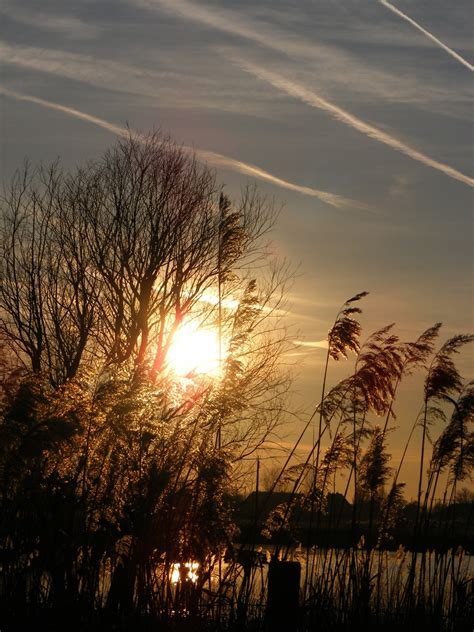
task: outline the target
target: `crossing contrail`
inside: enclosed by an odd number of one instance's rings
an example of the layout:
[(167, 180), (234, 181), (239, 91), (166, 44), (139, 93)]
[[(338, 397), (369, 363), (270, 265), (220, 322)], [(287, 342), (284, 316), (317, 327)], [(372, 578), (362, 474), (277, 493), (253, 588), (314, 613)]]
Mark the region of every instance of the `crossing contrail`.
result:
[[(278, 177), (253, 164), (243, 162), (215, 152), (186, 146), (182, 146), (183, 150), (194, 154), (202, 160), (216, 167), (226, 168), (273, 184), (281, 188), (297, 192), (308, 196), (315, 197), (327, 204), (337, 208), (351, 208), (363, 210), (370, 210), (367, 206), (361, 203), (335, 194), (296, 184)], [(51, 101), (17, 92), (0, 86), (0, 94), (16, 100), (31, 102), (45, 108), (56, 110), (98, 126), (120, 137), (128, 138), (131, 133), (128, 129), (114, 124), (104, 119), (88, 114), (76, 109)]]
[(448, 165), (433, 159), (387, 133), (365, 122), (354, 115), (325, 99), (302, 85), (289, 80), (260, 66), (238, 58), (233, 58), (234, 62), (244, 70), (291, 96), (313, 107), (327, 112), (335, 119), (373, 139), (378, 141), (415, 160), (469, 186), (474, 187), (474, 179)]
[(431, 33), (424, 28), (418, 23), (406, 14), (386, 0), (380, 0), (381, 4), (394, 13), (409, 23), (441, 48), (460, 63), (474, 73), (474, 65), (470, 64), (469, 62), (456, 52), (445, 44)]

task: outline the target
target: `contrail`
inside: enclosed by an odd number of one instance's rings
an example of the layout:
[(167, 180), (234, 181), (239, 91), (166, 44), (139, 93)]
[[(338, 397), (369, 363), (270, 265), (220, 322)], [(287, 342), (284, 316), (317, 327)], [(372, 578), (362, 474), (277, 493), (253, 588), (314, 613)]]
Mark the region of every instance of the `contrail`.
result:
[(244, 70), (291, 96), (296, 98), (312, 107), (320, 109), (329, 113), (337, 120), (375, 140), (382, 143), (415, 160), (469, 186), (474, 187), (474, 179), (448, 165), (435, 160), (413, 148), (387, 133), (367, 123), (343, 109), (330, 102), (303, 86), (249, 62), (236, 58), (232, 60)]
[[(277, 177), (257, 166), (249, 163), (245, 163), (212, 151), (183, 146), (183, 150), (194, 154), (201, 159), (217, 167), (227, 168), (233, 171), (248, 175), (261, 180), (269, 182), (281, 188), (317, 198), (329, 205), (338, 208), (354, 208), (362, 210), (370, 210), (363, 204), (338, 195), (308, 187), (301, 186)], [(0, 94), (17, 100), (30, 102), (49, 109), (53, 109), (96, 125), (120, 137), (128, 138), (130, 131), (101, 118), (90, 115), (79, 110), (50, 101), (17, 92), (0, 86)]]
[(355, 85), (358, 91), (364, 93), (367, 97), (382, 98), (391, 101), (412, 104), (423, 103), (425, 108), (429, 103), (435, 112), (439, 110), (438, 101), (444, 104), (443, 113), (449, 112), (444, 91), (440, 93), (431, 83), (420, 77), (415, 80), (405, 73), (389, 71), (386, 66), (380, 69), (343, 49), (335, 44), (328, 44), (314, 38), (308, 39), (299, 34), (292, 33), (285, 28), (271, 24), (264, 18), (255, 20), (238, 11), (223, 8), (227, 3), (214, 3), (210, 6), (203, 0), (128, 0), (136, 7), (150, 11), (164, 11), (181, 19), (194, 22), (219, 31), (228, 35), (244, 39), (260, 46), (283, 54), (299, 62), (303, 59), (313, 65), (317, 64), (318, 72), (332, 83), (336, 82), (344, 88), (349, 84)]
[(61, 105), (61, 104), (36, 97), (30, 95), (26, 95), (0, 86), (0, 93), (16, 100), (31, 102), (46, 108), (56, 110), (86, 121), (103, 128), (111, 132), (116, 135), (123, 137), (128, 137), (129, 133), (125, 128), (115, 125), (105, 120), (88, 114), (73, 108)]
[[(435, 160), (382, 131), (366, 123), (307, 89), (255, 65), (237, 60), (238, 64), (243, 68), (278, 88), (312, 106), (325, 110), (338, 120), (374, 139), (385, 144), (417, 161), (422, 163), (470, 186), (474, 186), (474, 179), (462, 173), (450, 166)], [(136, 5), (152, 9), (160, 6), (186, 19), (196, 21), (230, 34), (245, 38), (268, 48), (294, 56), (302, 55), (307, 56), (315, 52), (311, 45), (302, 45), (292, 41), (280, 42), (281, 38), (269, 35), (247, 23), (230, 13), (223, 14), (212, 11), (205, 6), (184, 0), (133, 0)], [(381, 0), (384, 4), (388, 4), (385, 0)]]
[(471, 71), (474, 72), (474, 65), (471, 64), (465, 59), (424, 28), (418, 23), (406, 14), (386, 0), (380, 0), (381, 4), (394, 13), (409, 23), (445, 51), (451, 56)]
[(295, 184), (275, 176), (257, 166), (230, 158), (217, 153), (200, 149), (198, 149), (194, 152), (204, 160), (216, 166), (227, 167), (235, 171), (263, 180), (270, 182), (282, 188), (290, 190), (306, 195), (318, 198), (324, 202), (337, 208), (344, 208), (351, 207), (366, 211), (370, 210), (366, 205), (334, 194)]

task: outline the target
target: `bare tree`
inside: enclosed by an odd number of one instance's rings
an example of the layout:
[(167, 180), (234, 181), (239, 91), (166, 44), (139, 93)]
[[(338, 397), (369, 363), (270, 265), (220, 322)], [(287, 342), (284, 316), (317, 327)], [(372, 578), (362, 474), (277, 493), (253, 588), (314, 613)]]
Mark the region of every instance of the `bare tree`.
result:
[(1, 315), (0, 326), (15, 353), (35, 372), (43, 372), (54, 386), (75, 376), (82, 365), (90, 367), (91, 357), (98, 359), (97, 367), (131, 361), (136, 366), (150, 368), (155, 377), (163, 367), (173, 334), (183, 320), (197, 305), (208, 290), (215, 290), (231, 278), (234, 292), (237, 279), (229, 274), (232, 268), (247, 268), (265, 252), (261, 238), (271, 227), (275, 218), (274, 207), (251, 190), (246, 190), (234, 211), (225, 196), (219, 196), (214, 174), (191, 155), (156, 133), (146, 137), (131, 137), (106, 153), (102, 160), (88, 165), (72, 174), (64, 174), (58, 164), (32, 171), (28, 166), (18, 173), (3, 197)]

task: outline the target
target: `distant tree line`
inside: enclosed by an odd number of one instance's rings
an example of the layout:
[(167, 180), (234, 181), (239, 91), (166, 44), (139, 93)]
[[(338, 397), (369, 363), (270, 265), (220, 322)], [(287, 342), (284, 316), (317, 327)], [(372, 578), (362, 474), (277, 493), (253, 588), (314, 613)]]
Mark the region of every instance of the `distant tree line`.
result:
[[(359, 499), (356, 510), (356, 531), (352, 531), (353, 504), (339, 492), (328, 492), (321, 513), (316, 516), (306, 509), (291, 512), (287, 523), (283, 529), (277, 531), (278, 540), (292, 546), (308, 545), (322, 547), (358, 547), (365, 548), (383, 545), (384, 549), (395, 550), (401, 545), (409, 549), (413, 547), (414, 528), (417, 512), (417, 501), (399, 503), (398, 514), (394, 515), (389, 531), (385, 531), (382, 538), (381, 528), (383, 524), (385, 498), (373, 506), (370, 501)], [(425, 529), (423, 540), (419, 545), (419, 549), (456, 550), (459, 546), (468, 551), (474, 550), (474, 494), (465, 487), (452, 503), (435, 502), (431, 513), (429, 527)], [(239, 528), (238, 541), (248, 543), (255, 539), (255, 512), (257, 507), (257, 523), (259, 530), (257, 541), (261, 544), (275, 544), (275, 514), (284, 513), (288, 504), (298, 506), (305, 502), (304, 496), (298, 495), (295, 500), (290, 492), (280, 491), (266, 492), (251, 492), (245, 499), (229, 499), (229, 503), (234, 507), (234, 518)], [(317, 530), (312, 527), (316, 518), (319, 526)]]

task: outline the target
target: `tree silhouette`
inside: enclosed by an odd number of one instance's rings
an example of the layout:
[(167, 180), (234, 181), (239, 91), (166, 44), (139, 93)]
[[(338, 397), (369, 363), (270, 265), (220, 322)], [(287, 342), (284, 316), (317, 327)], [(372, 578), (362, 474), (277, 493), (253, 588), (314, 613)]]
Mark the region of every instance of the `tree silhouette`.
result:
[[(0, 315), (3, 396), (0, 429), (1, 545), (6, 554), (0, 596), (7, 620), (26, 606), (29, 612), (79, 608), (83, 622), (97, 607), (127, 616), (132, 611), (161, 615), (169, 606), (172, 592), (176, 611), (195, 607), (188, 590), (175, 590), (170, 580), (172, 564), (194, 561), (211, 569), (213, 557), (231, 543), (235, 529), (227, 496), (237, 481), (243, 458), (261, 446), (282, 420), (288, 373), (279, 366), (288, 339), (277, 315), (289, 269), (272, 263), (266, 240), (276, 218), (275, 207), (249, 187), (235, 204), (219, 190), (213, 173), (168, 139), (153, 133), (147, 137), (129, 136), (96, 161), (67, 174), (58, 164), (18, 172), (2, 201)], [(195, 373), (178, 377), (166, 360), (175, 335), (185, 321), (220, 332), (219, 376)], [(104, 575), (110, 578), (110, 588), (104, 588)]]

